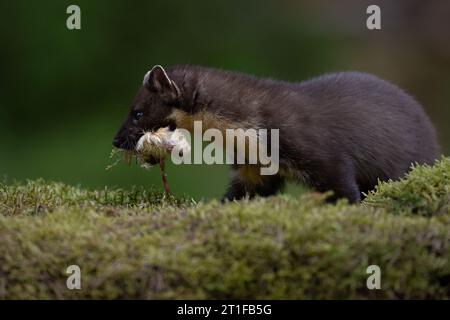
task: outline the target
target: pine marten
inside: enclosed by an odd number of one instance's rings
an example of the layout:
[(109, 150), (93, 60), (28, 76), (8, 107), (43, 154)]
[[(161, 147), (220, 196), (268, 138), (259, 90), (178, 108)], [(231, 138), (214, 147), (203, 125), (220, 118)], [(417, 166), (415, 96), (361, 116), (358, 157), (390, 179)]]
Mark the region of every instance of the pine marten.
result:
[(232, 200), (254, 195), (269, 196), (278, 192), (283, 186), (286, 179), (302, 180), (320, 192), (333, 191), (332, 201), (339, 198), (347, 198), (351, 203), (360, 202), (363, 193), (374, 188), (379, 180), (398, 179), (408, 171), (413, 163), (432, 164), (439, 154), (439, 149), (434, 128), (423, 109), (417, 101), (398, 87), (373, 75), (356, 72), (342, 72), (323, 75), (306, 81), (295, 83), (259, 78), (241, 73), (194, 66), (174, 66), (165, 70), (160, 66), (156, 66), (144, 76), (143, 84), (133, 102), (126, 119), (113, 141), (114, 146), (123, 149), (133, 149), (144, 132), (164, 127), (192, 129), (194, 120), (202, 120), (204, 129), (211, 128), (256, 128), (279, 128), (279, 172), (275, 175), (261, 176), (257, 166), (232, 164), (231, 180), (224, 199)]

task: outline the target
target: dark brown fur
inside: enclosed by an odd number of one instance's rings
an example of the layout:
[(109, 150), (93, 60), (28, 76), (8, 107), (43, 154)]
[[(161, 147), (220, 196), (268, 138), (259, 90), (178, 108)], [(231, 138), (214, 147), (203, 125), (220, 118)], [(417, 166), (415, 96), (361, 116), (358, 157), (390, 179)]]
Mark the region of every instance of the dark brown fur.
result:
[[(439, 154), (434, 128), (419, 103), (399, 88), (372, 75), (355, 72), (345, 72), (324, 75), (304, 82), (292, 83), (259, 78), (239, 73), (192, 66), (176, 66), (167, 70), (169, 82), (158, 69), (140, 90), (131, 107), (129, 115), (114, 140), (114, 146), (128, 149), (133, 148), (143, 130), (155, 129), (165, 126), (189, 128), (194, 119), (210, 121), (207, 127), (232, 128), (253, 128), (280, 129), (280, 173), (274, 176), (259, 176), (258, 166), (233, 166), (233, 176), (225, 199), (236, 199), (257, 194), (264, 196), (272, 195), (281, 189), (286, 177), (304, 180), (319, 191), (334, 191), (335, 198), (346, 197), (351, 203), (360, 201), (362, 193), (374, 188), (378, 180), (398, 179), (408, 171), (413, 162), (432, 164)], [(144, 113), (143, 118), (137, 122), (132, 119), (138, 110)]]

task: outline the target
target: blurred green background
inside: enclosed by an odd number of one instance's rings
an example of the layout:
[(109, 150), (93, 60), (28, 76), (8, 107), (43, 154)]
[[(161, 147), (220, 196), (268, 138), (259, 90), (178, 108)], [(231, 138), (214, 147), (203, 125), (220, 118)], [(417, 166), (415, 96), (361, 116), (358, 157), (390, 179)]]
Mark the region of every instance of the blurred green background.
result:
[[(262, 76), (297, 81), (327, 72), (342, 70), (356, 70), (374, 73), (403, 87), (423, 104), (436, 126), (445, 154), (450, 150), (450, 40), (450, 2), (445, 0), (427, 1), (414, 0), (394, 1), (375, 1), (382, 9), (382, 31), (369, 31), (366, 27), (366, 7), (374, 1), (210, 1), (97, 1), (78, 0), (74, 1), (5, 1), (1, 2), (0, 99), (0, 173), (10, 180), (40, 177), (99, 189), (107, 185), (129, 188), (133, 184), (161, 186), (159, 170), (145, 172), (137, 166), (120, 165), (109, 171), (104, 170), (110, 161), (111, 142), (146, 71), (154, 65), (195, 64), (242, 71)], [(189, 194), (197, 199), (218, 197), (224, 192), (228, 169), (224, 166), (172, 166), (168, 168), (170, 185), (176, 194)], [(66, 28), (66, 7), (75, 3), (81, 7), (82, 30), (71, 31)]]

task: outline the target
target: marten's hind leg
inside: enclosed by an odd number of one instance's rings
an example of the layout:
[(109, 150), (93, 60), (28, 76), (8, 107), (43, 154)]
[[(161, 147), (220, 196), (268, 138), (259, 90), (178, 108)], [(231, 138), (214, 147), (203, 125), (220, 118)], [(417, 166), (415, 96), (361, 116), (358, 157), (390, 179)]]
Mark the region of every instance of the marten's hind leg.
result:
[(314, 174), (314, 187), (320, 192), (333, 191), (333, 195), (328, 198), (327, 201), (334, 202), (341, 198), (347, 198), (350, 203), (359, 203), (361, 200), (361, 193), (356, 180), (356, 176), (353, 167), (350, 163), (344, 163), (342, 164), (337, 164), (335, 168), (330, 168), (330, 170), (322, 170), (322, 172)]

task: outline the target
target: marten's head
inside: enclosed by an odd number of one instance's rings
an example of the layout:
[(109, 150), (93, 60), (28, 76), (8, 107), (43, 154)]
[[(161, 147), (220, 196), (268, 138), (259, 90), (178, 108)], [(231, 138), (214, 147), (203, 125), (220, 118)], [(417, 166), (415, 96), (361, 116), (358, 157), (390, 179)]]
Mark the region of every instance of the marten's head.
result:
[(161, 66), (157, 65), (145, 75), (142, 85), (131, 106), (126, 119), (118, 131), (113, 141), (113, 145), (118, 148), (128, 150), (133, 150), (139, 139), (145, 132), (154, 131), (160, 128), (169, 126), (173, 130), (176, 126), (174, 121), (168, 118), (175, 107), (180, 104), (181, 94), (180, 89), (173, 80), (171, 80), (165, 71)]

